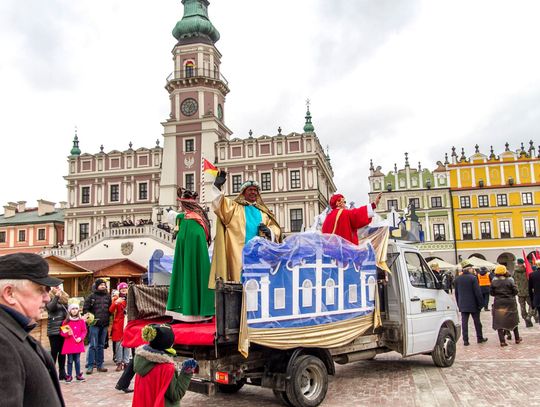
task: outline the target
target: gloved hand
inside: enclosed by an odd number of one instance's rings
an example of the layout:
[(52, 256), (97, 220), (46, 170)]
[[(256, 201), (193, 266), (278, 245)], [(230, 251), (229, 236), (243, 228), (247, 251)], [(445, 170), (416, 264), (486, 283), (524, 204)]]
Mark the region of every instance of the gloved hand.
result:
[(198, 365), (197, 361), (193, 359), (187, 359), (182, 363), (181, 372), (188, 374), (193, 374), (196, 369), (197, 369)]
[(258, 228), (259, 235), (264, 235), (265, 238), (269, 240), (271, 240), (271, 231), (265, 224), (261, 223)]
[(220, 170), (217, 175), (215, 180), (214, 185), (220, 190), (225, 183), (227, 174), (226, 171), (222, 170)]

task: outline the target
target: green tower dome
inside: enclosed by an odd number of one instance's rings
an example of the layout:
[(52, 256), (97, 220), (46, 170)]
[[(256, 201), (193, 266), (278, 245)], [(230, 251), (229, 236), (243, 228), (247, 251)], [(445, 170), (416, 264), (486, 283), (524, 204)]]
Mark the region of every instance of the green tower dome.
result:
[(73, 141), (73, 146), (70, 152), (70, 155), (73, 156), (79, 156), (81, 153), (81, 151), (79, 147), (79, 143), (78, 136), (75, 134)]
[(305, 118), (306, 120), (305, 124), (303, 129), (305, 133), (310, 133), (314, 132), (314, 127), (311, 120), (312, 120), (310, 111), (308, 106)]
[(203, 40), (209, 41), (213, 44), (219, 40), (220, 35), (209, 19), (207, 9), (209, 4), (209, 0), (182, 0), (182, 4), (184, 4), (184, 14), (181, 20), (177, 23), (172, 32), (173, 36), (180, 42), (187, 42), (192, 39)]

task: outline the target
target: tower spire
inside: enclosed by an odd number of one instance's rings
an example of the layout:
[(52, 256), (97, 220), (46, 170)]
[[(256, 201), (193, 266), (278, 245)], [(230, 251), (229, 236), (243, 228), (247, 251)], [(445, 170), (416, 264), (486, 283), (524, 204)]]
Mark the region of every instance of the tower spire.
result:
[(73, 146), (71, 150), (70, 155), (75, 156), (79, 156), (81, 153), (81, 151), (79, 147), (79, 142), (77, 134), (77, 127), (75, 127), (75, 133), (73, 141)]
[(310, 133), (314, 132), (314, 127), (311, 120), (312, 120), (311, 115), (309, 108), (310, 104), (310, 99), (307, 99), (306, 102), (307, 110), (305, 118), (305, 124), (303, 129), (305, 133)]
[(214, 44), (220, 39), (220, 35), (218, 31), (211, 22), (208, 16), (208, 10), (209, 0), (181, 0), (184, 7), (184, 13), (182, 19), (177, 23), (172, 32), (173, 36), (177, 39), (179, 43), (202, 42)]

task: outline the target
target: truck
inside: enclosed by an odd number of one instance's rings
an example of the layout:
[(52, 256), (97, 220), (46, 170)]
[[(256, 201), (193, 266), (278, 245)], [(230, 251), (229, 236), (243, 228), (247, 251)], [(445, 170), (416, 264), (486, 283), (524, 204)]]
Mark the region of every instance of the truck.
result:
[(316, 407), (324, 400), (328, 388), (329, 376), (335, 375), (335, 364), (341, 365), (375, 358), (378, 354), (395, 351), (405, 357), (416, 355), (430, 355), (436, 367), (451, 367), (456, 357), (456, 346), (461, 330), (456, 303), (437, 279), (418, 250), (413, 244), (389, 240), (386, 249), (386, 262), (389, 272), (377, 273), (384, 275), (377, 283), (377, 291), (380, 298), (380, 325), (371, 328), (345, 345), (334, 347), (300, 346), (283, 349), (252, 343), (247, 356), (239, 351), (240, 329), (242, 310), (242, 302), (245, 297), (245, 288), (242, 284), (218, 281), (216, 287), (216, 305), (215, 330), (212, 343), (206, 346), (176, 343), (175, 348), (179, 358), (195, 358), (199, 364), (198, 372), (192, 378), (189, 390), (212, 396), (217, 392), (232, 393), (238, 392), (245, 384), (270, 388), (283, 405), (297, 407)]

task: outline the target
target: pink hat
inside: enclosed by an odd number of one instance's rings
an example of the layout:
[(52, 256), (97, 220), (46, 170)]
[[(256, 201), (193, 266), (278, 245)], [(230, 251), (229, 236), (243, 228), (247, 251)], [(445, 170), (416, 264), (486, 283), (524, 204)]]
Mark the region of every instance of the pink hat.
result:
[(123, 289), (127, 289), (128, 288), (128, 284), (124, 282), (122, 282), (118, 284), (117, 289), (119, 290)]

